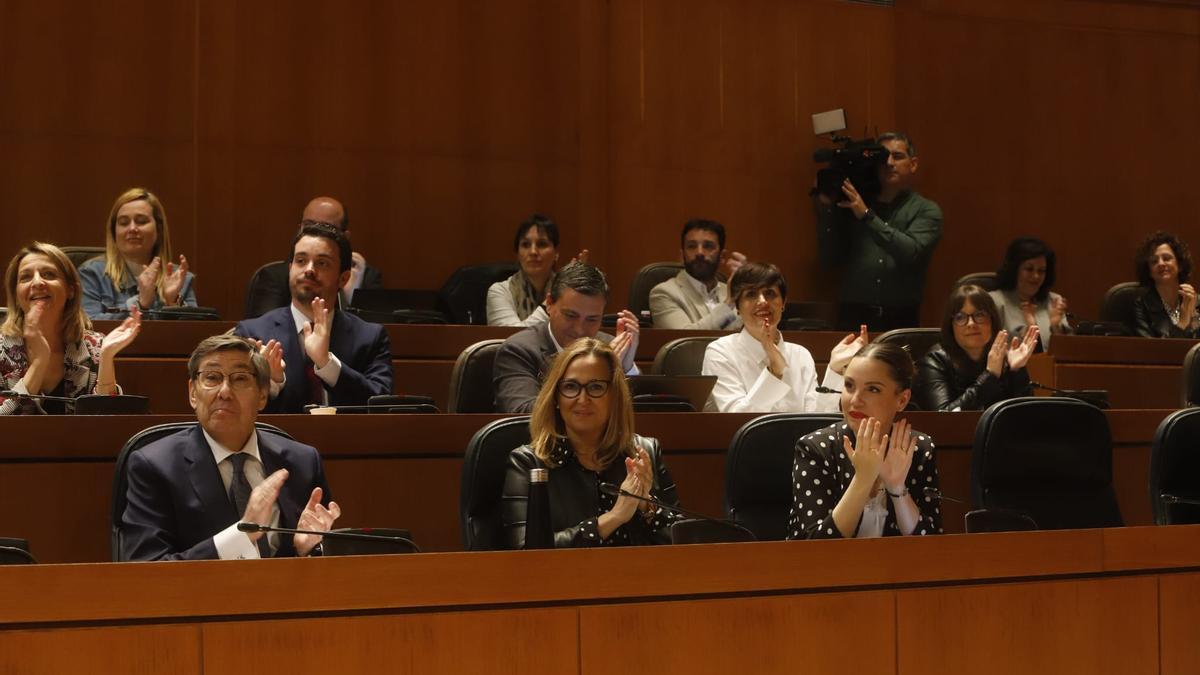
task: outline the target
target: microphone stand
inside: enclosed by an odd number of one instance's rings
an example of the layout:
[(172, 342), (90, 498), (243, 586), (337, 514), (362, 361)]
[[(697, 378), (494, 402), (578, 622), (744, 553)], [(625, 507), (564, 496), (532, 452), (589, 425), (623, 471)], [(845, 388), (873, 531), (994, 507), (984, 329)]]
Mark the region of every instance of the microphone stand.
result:
[(753, 534), (746, 528), (734, 522), (716, 519), (706, 515), (668, 504), (652, 498), (644, 497), (629, 492), (612, 483), (601, 483), (599, 487), (602, 492), (614, 496), (623, 496), (651, 504), (662, 509), (681, 515), (715, 524), (721, 527), (742, 533), (750, 536), (751, 540), (755, 539)]
[(237, 524), (237, 529), (242, 532), (250, 533), (259, 532), (265, 533), (300, 534), (318, 535), (324, 538), (389, 543), (401, 543), (412, 547), (416, 552), (420, 552), (419, 548), (412, 540), (398, 536), (378, 535), (355, 532), (326, 531), (275, 527), (244, 521)]

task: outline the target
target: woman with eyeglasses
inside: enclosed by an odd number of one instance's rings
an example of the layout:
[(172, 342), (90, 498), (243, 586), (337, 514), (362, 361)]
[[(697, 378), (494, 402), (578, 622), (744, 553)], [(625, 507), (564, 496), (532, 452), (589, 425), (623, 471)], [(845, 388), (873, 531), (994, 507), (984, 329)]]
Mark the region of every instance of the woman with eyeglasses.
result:
[(618, 358), (607, 344), (591, 338), (580, 338), (559, 352), (540, 390), (530, 420), (531, 442), (511, 452), (503, 489), (502, 514), (507, 548), (524, 549), (530, 470), (548, 469), (549, 508), (555, 548), (669, 543), (669, 528), (677, 520), (674, 514), (631, 496), (612, 496), (600, 488), (606, 484), (642, 498), (649, 498), (671, 505), (678, 505), (674, 483), (664, 463), (657, 440), (634, 434), (631, 396)]
[(981, 410), (998, 401), (1032, 394), (1030, 379), (1025, 367), (1037, 347), (1039, 330), (1036, 325), (1029, 326), (1022, 338), (1009, 338), (1008, 332), (1002, 329), (999, 313), (989, 293), (979, 286), (965, 285), (956, 289), (950, 296), (942, 323), (940, 344), (929, 351), (919, 365), (916, 392), (920, 409), (934, 411)]
[[(816, 364), (810, 352), (803, 346), (785, 341), (779, 327), (786, 301), (787, 283), (779, 269), (772, 264), (752, 262), (743, 264), (729, 280), (729, 297), (743, 324), (742, 331), (713, 340), (706, 348), (701, 373), (718, 377), (705, 409), (711, 412), (793, 412), (838, 411), (837, 394), (819, 394)], [(859, 334), (849, 334), (832, 349), (822, 386), (832, 389), (841, 389), (841, 374), (852, 356), (868, 342), (867, 326), (863, 325)]]
[[(82, 309), (83, 292), (76, 269), (64, 253), (54, 245), (35, 242), (20, 250), (11, 260), (5, 273), (7, 312), (0, 328), (0, 390), (9, 390), (21, 394), (72, 398), (92, 394), (120, 394), (121, 390), (116, 381), (115, 356), (132, 342), (140, 330), (140, 316), (137, 311), (107, 335), (92, 331), (90, 321)], [(0, 398), (0, 415), (66, 413), (64, 402), (18, 397)]]
[(84, 293), (83, 306), (88, 316), (95, 320), (122, 320), (136, 308), (142, 311), (177, 306), (197, 306), (193, 276), (189, 271), (187, 259), (180, 254), (177, 266), (171, 259), (172, 252), (165, 209), (155, 194), (143, 188), (130, 188), (115, 199), (106, 224), (106, 255), (88, 260), (78, 268)]

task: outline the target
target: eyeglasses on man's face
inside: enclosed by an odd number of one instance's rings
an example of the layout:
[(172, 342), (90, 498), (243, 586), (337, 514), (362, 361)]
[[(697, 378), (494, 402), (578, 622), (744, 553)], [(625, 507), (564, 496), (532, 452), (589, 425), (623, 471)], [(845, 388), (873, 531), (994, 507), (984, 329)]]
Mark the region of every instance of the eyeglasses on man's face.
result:
[(227, 374), (218, 370), (203, 370), (198, 373), (196, 379), (200, 386), (207, 389), (219, 389), (227, 379), (232, 390), (247, 390), (256, 386), (256, 377), (253, 372), (239, 371)]

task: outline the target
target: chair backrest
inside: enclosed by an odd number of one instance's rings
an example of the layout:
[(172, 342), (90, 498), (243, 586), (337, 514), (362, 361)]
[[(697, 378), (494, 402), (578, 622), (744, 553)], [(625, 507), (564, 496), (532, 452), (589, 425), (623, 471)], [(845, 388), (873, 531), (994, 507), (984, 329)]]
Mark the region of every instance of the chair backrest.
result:
[(71, 262), (76, 268), (92, 258), (105, 255), (106, 251), (105, 247), (101, 246), (62, 246), (61, 249)]
[(460, 502), (460, 525), (464, 550), (501, 550), (505, 548), (501, 510), (501, 499), (509, 454), (514, 449), (530, 441), (529, 416), (518, 416), (493, 421), (474, 434), (466, 449), (461, 477)]
[(0, 537), (0, 565), (23, 564), (36, 564), (36, 560), (30, 551), (28, 541), (22, 538)]
[(1125, 326), (1131, 335), (1135, 335), (1134, 329), (1135, 325), (1134, 302), (1142, 292), (1142, 287), (1136, 282), (1123, 282), (1110, 287), (1106, 292), (1103, 298), (1098, 319), (1102, 322), (1110, 322), (1119, 323)]
[(1200, 501), (1200, 408), (1192, 407), (1171, 413), (1159, 425), (1152, 444), (1149, 474), (1149, 492), (1155, 524), (1162, 525), (1187, 523), (1191, 524), (1200, 523), (1200, 505), (1173, 503), (1171, 497)]
[(490, 339), (474, 343), (462, 351), (455, 361), (450, 377), (448, 413), (494, 413), (493, 366), (497, 354), (504, 341), (503, 339)]
[(666, 343), (658, 350), (651, 368), (651, 374), (662, 375), (700, 375), (707, 345), (719, 338), (711, 336), (695, 336), (674, 339)]
[[(149, 427), (135, 434), (123, 446), (116, 461), (112, 486), (112, 497), (110, 513), (110, 542), (113, 562), (123, 562), (121, 520), (127, 504), (127, 468), (130, 455), (153, 442), (178, 431), (190, 428), (198, 423), (194, 421), (166, 423)], [(280, 428), (257, 421), (256, 428), (260, 431), (272, 433), (292, 441), (292, 437)]]
[(494, 283), (508, 278), (517, 271), (518, 265), (514, 262), (498, 262), (463, 266), (454, 271), (438, 292), (438, 309), (448, 316), (451, 323), (483, 325), (487, 325), (486, 306), (486, 298), (489, 287)]
[(632, 283), (627, 308), (636, 316), (641, 316), (643, 311), (649, 311), (649, 295), (653, 287), (677, 275), (684, 267), (682, 263), (677, 261), (663, 261), (648, 264), (642, 267), (635, 276)]
[(940, 340), (940, 328), (902, 328), (888, 331), (875, 337), (874, 341), (884, 343), (893, 343), (907, 348), (914, 363), (919, 363), (929, 350), (938, 344)]
[(999, 402), (988, 408), (979, 419), (973, 445), (971, 475), (974, 506), (981, 508), (1011, 509), (1028, 513), (1041, 529), (1087, 528), (1121, 526), (1122, 520), (1112, 483), (1112, 442), (1107, 418), (1099, 408), (1075, 399), (1060, 397), (1020, 397)]
[(952, 290), (968, 284), (979, 286), (988, 291), (995, 291), (998, 287), (997, 276), (995, 272), (977, 272), (967, 274), (961, 277), (954, 283)]
[(725, 513), (727, 518), (747, 528), (760, 540), (780, 540), (786, 538), (788, 517), (793, 498), (791, 478), (797, 440), (808, 433), (841, 421), (842, 415), (825, 413), (774, 413), (755, 418), (741, 427), (734, 435), (728, 450), (726, 466)]
[(247, 286), (245, 305), (244, 318), (254, 318), (279, 307), (287, 306), (291, 301), (290, 290), (288, 284), (288, 263), (284, 261), (274, 261), (260, 266), (253, 274)]
[(1182, 403), (1183, 407), (1200, 406), (1200, 343), (1196, 343), (1187, 353), (1183, 362)]

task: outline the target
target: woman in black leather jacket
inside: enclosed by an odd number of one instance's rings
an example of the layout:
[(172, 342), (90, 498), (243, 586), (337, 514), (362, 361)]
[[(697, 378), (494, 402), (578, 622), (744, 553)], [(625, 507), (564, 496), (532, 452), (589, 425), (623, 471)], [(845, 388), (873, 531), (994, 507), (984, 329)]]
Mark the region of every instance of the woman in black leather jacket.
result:
[(1134, 334), (1144, 337), (1180, 338), (1200, 338), (1200, 315), (1197, 311), (1196, 289), (1190, 284), (1191, 256), (1185, 244), (1171, 233), (1156, 231), (1142, 242), (1135, 259), (1137, 278), (1144, 291), (1134, 302)]
[(931, 350), (920, 363), (915, 389), (920, 409), (934, 411), (981, 410), (1000, 400), (1031, 394), (1030, 379), (1025, 367), (1037, 344), (1039, 331), (1036, 325), (1030, 326), (1022, 339), (1013, 338), (1010, 344), (1006, 330), (995, 331), (1001, 324), (997, 309), (989, 293), (979, 286), (966, 285), (955, 289), (948, 301), (942, 325), (940, 345)]
[(507, 548), (524, 548), (530, 470), (537, 468), (549, 469), (548, 493), (555, 548), (669, 543), (669, 529), (677, 517), (648, 503), (625, 496), (614, 497), (601, 491), (601, 484), (619, 486), (625, 491), (672, 505), (678, 505), (675, 486), (662, 458), (657, 440), (634, 435), (631, 396), (619, 360), (608, 344), (589, 338), (580, 338), (559, 353), (539, 392), (530, 420), (531, 443), (511, 451), (503, 490), (502, 511)]

